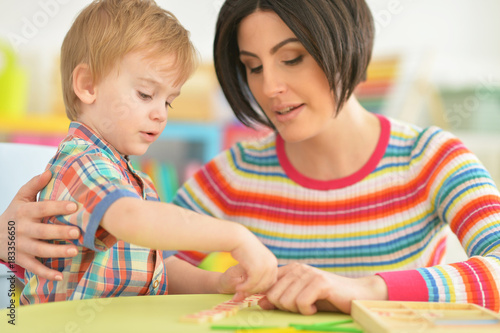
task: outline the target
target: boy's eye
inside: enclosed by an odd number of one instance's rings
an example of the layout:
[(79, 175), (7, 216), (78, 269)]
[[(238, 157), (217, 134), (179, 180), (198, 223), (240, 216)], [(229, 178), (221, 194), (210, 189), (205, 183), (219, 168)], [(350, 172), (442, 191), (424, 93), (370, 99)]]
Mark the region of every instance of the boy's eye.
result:
[(303, 59), (303, 55), (301, 55), (291, 60), (283, 61), (286, 65), (295, 65), (301, 63)]
[(165, 102), (165, 107), (168, 108), (173, 109), (172, 105), (168, 102)]
[(153, 98), (150, 95), (143, 93), (139, 91), (138, 90), (138, 94), (140, 98), (145, 100)]

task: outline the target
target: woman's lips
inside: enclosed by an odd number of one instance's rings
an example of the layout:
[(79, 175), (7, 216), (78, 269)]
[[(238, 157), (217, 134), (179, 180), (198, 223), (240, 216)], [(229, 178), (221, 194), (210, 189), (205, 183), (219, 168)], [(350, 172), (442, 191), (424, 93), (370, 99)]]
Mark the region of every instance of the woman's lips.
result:
[(274, 111), (276, 118), (276, 120), (282, 122), (289, 121), (297, 117), (302, 110), (304, 109), (305, 105), (306, 104), (299, 104), (301, 105), (294, 106), (290, 106), (282, 108), (278, 110)]

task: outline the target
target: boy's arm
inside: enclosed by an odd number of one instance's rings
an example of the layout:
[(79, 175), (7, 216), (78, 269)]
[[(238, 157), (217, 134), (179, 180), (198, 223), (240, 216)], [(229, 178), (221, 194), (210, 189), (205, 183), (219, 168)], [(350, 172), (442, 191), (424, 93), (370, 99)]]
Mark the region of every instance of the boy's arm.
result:
[[(165, 250), (229, 251), (236, 260), (240, 263), (223, 275), (209, 274), (199, 270), (191, 270), (182, 274), (194, 281), (187, 283), (191, 288), (200, 282), (206, 284), (199, 287), (209, 292), (231, 292), (238, 291), (246, 293), (252, 293), (263, 292), (273, 285), (277, 278), (277, 261), (275, 257), (250, 231), (240, 224), (221, 220), (193, 212), (171, 204), (149, 201), (144, 201), (137, 198), (123, 197), (113, 202), (105, 212), (101, 221), (101, 226), (118, 239), (144, 247)], [(235, 286), (228, 290), (229, 286)], [(193, 289), (189, 292), (197, 292)]]
[(220, 291), (215, 287), (222, 273), (204, 270), (196, 267), (183, 260), (180, 259), (173, 256), (164, 259), (166, 269), (168, 273), (168, 294), (211, 294), (220, 293)]
[(117, 200), (111, 205), (103, 216), (101, 226), (118, 239), (140, 246), (156, 249), (169, 250), (229, 251), (233, 251), (244, 241), (251, 242), (252, 240), (247, 229), (241, 225), (217, 219), (190, 211), (171, 204), (152, 201), (146, 201), (136, 198), (124, 197)]
[(234, 266), (229, 268), (223, 273), (204, 270), (174, 256), (170, 256), (164, 260), (165, 266), (169, 275), (168, 280), (168, 294), (189, 294), (222, 293), (224, 294), (235, 293), (235, 287), (243, 282), (245, 273), (239, 265)]

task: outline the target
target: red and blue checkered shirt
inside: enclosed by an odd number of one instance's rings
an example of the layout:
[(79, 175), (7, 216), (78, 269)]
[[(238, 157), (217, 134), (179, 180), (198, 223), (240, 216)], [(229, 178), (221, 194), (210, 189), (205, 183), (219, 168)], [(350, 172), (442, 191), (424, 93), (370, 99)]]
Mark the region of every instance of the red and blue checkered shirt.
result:
[[(54, 224), (75, 225), (81, 229), (81, 237), (73, 242), (79, 249), (78, 256), (71, 258), (61, 258), (41, 259), (47, 267), (63, 272), (63, 281), (48, 281), (28, 271), (25, 272), (25, 287), (21, 295), (21, 304), (28, 304), (80, 299), (126, 296), (167, 294), (167, 278), (162, 251), (153, 250), (136, 246), (117, 239), (100, 226), (100, 222), (107, 209), (117, 200), (124, 197), (132, 197), (145, 200), (159, 201), (155, 187), (147, 175), (134, 170), (127, 158), (123, 157), (111, 146), (85, 125), (77, 122), (71, 122), (67, 137), (61, 143), (55, 156), (49, 163), (48, 167), (52, 172), (53, 178), (40, 195), (40, 200), (70, 200), (76, 202), (80, 208), (75, 214), (52, 217), (44, 220), (45, 223)], [(62, 240), (53, 243), (64, 244), (69, 242)]]

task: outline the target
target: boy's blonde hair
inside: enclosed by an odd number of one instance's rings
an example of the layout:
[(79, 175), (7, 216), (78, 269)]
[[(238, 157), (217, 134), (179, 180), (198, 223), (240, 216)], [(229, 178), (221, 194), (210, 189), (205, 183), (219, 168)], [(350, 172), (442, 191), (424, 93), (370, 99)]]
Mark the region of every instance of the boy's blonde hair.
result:
[(178, 68), (178, 83), (186, 80), (193, 72), (197, 64), (198, 56), (189, 38), (189, 32), (184, 28), (173, 14), (159, 7), (154, 0), (95, 0), (79, 14), (66, 36), (61, 48), (61, 74), (63, 94), (67, 115), (70, 120), (76, 120), (79, 113), (79, 101), (73, 90), (73, 71), (80, 64), (88, 64), (95, 85), (111, 71), (118, 61), (131, 51), (148, 51), (154, 57), (174, 54), (176, 61), (174, 65)]

